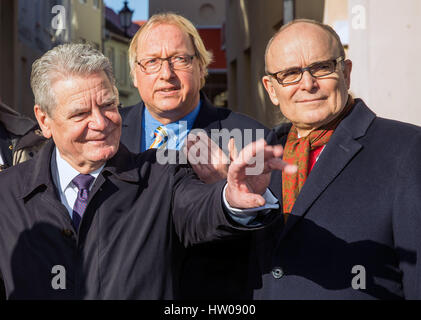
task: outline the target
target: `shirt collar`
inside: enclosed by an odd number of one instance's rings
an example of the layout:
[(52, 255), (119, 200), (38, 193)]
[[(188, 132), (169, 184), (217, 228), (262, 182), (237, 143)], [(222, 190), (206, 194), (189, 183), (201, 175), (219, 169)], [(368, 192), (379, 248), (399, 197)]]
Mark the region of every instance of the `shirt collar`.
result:
[[(72, 181), (76, 176), (80, 174), (77, 170), (72, 167), (68, 162), (61, 157), (59, 150), (55, 147), (53, 152), (53, 156), (51, 158), (51, 163), (52, 173), (53, 179), (59, 191), (64, 192), (69, 186)], [(96, 179), (103, 168), (104, 168), (105, 164), (99, 168), (90, 173), (95, 179)], [(93, 186), (94, 182), (90, 185)]]
[[(174, 122), (170, 123), (164, 126), (167, 128), (177, 127), (178, 123), (181, 121), (187, 121), (187, 129), (191, 129), (198, 114), (200, 110), (201, 106), (201, 100), (199, 100), (199, 102), (197, 106), (188, 114), (182, 118)], [(152, 116), (147, 107), (144, 108), (145, 116), (145, 123), (148, 128), (153, 129), (152, 131), (151, 129), (152, 134), (151, 135), (153, 138), (153, 134), (154, 130), (160, 126), (164, 125), (161, 123)]]
[(144, 108), (144, 116), (145, 134), (149, 135), (145, 140), (150, 146), (149, 142), (153, 141), (154, 137), (154, 132), (159, 126), (163, 126), (168, 133), (169, 137), (168, 149), (178, 149), (183, 142), (188, 133), (192, 128), (201, 108), (202, 103), (200, 99), (198, 105), (188, 114), (182, 118), (174, 122), (164, 125), (154, 118), (149, 111), (147, 107)]

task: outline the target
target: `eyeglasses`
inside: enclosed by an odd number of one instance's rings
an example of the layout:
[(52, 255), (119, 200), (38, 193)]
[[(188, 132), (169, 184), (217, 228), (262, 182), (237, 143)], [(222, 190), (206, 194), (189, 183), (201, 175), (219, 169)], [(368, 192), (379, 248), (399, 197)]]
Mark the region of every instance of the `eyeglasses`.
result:
[(161, 67), (162, 67), (163, 61), (169, 61), (170, 67), (174, 70), (181, 70), (190, 68), (192, 64), (193, 59), (196, 55), (178, 55), (165, 58), (152, 58), (142, 59), (135, 62), (140, 66), (142, 71), (149, 74), (152, 74), (160, 71)]
[(338, 63), (344, 60), (344, 57), (341, 56), (336, 59), (318, 62), (316, 62), (306, 67), (302, 68), (291, 68), (286, 70), (280, 71), (273, 73), (266, 73), (275, 78), (279, 84), (284, 85), (292, 84), (297, 83), (301, 80), (304, 72), (307, 71), (314, 77), (317, 78), (323, 77), (331, 74), (335, 72)]

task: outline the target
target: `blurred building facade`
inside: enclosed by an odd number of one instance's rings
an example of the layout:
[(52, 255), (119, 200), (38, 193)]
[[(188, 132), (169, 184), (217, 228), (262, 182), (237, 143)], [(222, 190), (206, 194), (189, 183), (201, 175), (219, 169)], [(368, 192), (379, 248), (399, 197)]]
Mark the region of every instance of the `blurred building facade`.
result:
[(15, 73), (15, 55), (17, 51), (17, 20), (18, 4), (13, 0), (2, 0), (0, 3), (0, 78), (0, 100), (9, 106), (13, 105), (15, 97), (15, 89), (14, 85), (16, 76)]
[(175, 1), (161, 0), (149, 0), (149, 16), (161, 12), (173, 12), (182, 15), (191, 21), (196, 26), (222, 26), (225, 19), (225, 0), (179, 0)]
[(30, 85), (30, 76), (33, 62), (48, 50), (59, 44), (70, 42), (87, 42), (93, 44), (98, 50), (103, 50), (104, 26), (104, 9), (103, 0), (1, 0), (1, 19), (2, 63), (0, 98), (7, 104), (19, 112), (34, 118), (33, 111), (34, 99)]
[(120, 102), (123, 107), (133, 105), (140, 101), (140, 97), (137, 88), (134, 87), (130, 75), (130, 70), (128, 60), (128, 51), (131, 39), (140, 27), (133, 22), (126, 32), (122, 26), (121, 27), (119, 16), (111, 8), (105, 7), (105, 30), (104, 53), (110, 60), (112, 64), (116, 80), (116, 85), (120, 95)]
[(149, 16), (157, 13), (170, 11), (182, 15), (191, 21), (197, 28), (206, 48), (213, 53), (213, 62), (208, 66), (209, 73), (203, 90), (210, 100), (217, 106), (226, 107), (228, 95), (227, 90), (227, 72), (225, 50), (223, 46), (225, 11), (225, 0), (179, 0), (175, 1), (161, 0), (149, 0)]
[[(419, 40), (421, 33), (421, 2), (417, 0), (407, 0), (400, 2), (389, 0), (269, 0), (262, 1), (246, 0), (180, 0), (176, 1), (150, 0), (149, 15), (162, 11), (174, 11), (190, 19), (198, 28), (207, 48), (213, 51), (215, 60), (211, 66), (205, 91), (217, 105), (225, 105), (228, 98), (228, 108), (248, 114), (270, 126), (283, 120), (281, 113), (269, 100), (261, 82), (264, 71), (264, 51), (268, 40), (280, 26), (294, 18), (309, 18), (328, 23), (338, 32), (347, 50), (347, 55), (353, 62), (351, 89), (355, 96), (363, 98), (379, 116), (395, 119), (421, 125), (421, 110), (418, 106), (416, 94), (421, 88), (418, 76), (421, 66), (417, 63), (421, 44)], [(0, 0), (0, 99), (17, 111), (33, 117), (33, 96), (30, 87), (30, 74), (33, 61), (55, 45), (67, 42), (89, 42), (109, 56), (113, 63), (123, 103), (129, 105), (140, 100), (130, 81), (125, 81), (128, 69), (119, 67), (125, 65), (121, 54), (127, 44), (126, 39), (120, 38), (121, 34), (106, 27), (105, 19), (106, 13), (103, 0)], [(64, 23), (64, 28), (54, 27), (54, 22)], [(66, 10), (53, 10), (57, 6)]]
[(226, 0), (226, 40), (225, 44), (228, 68), (229, 108), (248, 114), (270, 126), (285, 120), (277, 107), (273, 106), (267, 95), (261, 82), (261, 78), (264, 74), (264, 53), (267, 42), (280, 27), (294, 18), (308, 18), (329, 24), (338, 32), (345, 47), (347, 55), (353, 62), (353, 70), (351, 78), (351, 92), (357, 97), (361, 97), (380, 116), (421, 125), (421, 110), (415, 93), (421, 91), (421, 83), (418, 79), (418, 75), (421, 70), (421, 65), (417, 62), (421, 46), (421, 2), (417, 0), (408, 0), (401, 2), (390, 0), (270, 0), (263, 1), (242, 0)]
[(284, 120), (277, 106), (276, 108), (268, 97), (261, 81), (264, 72), (264, 54), (267, 42), (281, 26), (295, 18), (306, 18), (323, 21), (324, 0), (270, 0), (264, 1), (242, 0), (226, 0), (226, 33), (225, 44), (228, 68), (228, 90), (229, 94), (228, 105), (233, 110), (249, 115), (270, 127)]
[(82, 42), (89, 43), (101, 51), (103, 51), (103, 43), (105, 35), (105, 8), (103, 0), (70, 0), (70, 6), (69, 4), (71, 21), (70, 28), (70, 36), (71, 42), (80, 43)]

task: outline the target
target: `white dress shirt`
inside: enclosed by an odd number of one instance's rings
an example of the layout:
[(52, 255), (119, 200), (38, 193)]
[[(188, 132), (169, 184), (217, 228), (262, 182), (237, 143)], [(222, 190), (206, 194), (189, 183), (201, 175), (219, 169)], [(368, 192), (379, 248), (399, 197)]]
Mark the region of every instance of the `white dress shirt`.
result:
[[(68, 162), (61, 157), (59, 150), (55, 147), (52, 155), (51, 162), (51, 169), (53, 180), (59, 192), (61, 203), (65, 206), (69, 213), (72, 219), (74, 204), (77, 198), (78, 190), (76, 186), (72, 181), (76, 176), (80, 174), (77, 170), (72, 167)], [(105, 165), (90, 173), (94, 178), (95, 180), (92, 182), (89, 190), (91, 190), (99, 174)]]

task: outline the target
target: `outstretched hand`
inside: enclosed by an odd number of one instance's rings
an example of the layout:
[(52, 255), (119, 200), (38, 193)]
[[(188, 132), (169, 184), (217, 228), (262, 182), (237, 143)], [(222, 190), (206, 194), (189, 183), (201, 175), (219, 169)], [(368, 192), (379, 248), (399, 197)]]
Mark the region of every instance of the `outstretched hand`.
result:
[(283, 170), (287, 173), (295, 173), (297, 169), (296, 165), (291, 165), (285, 162), (280, 159), (283, 153), (283, 149), (281, 145), (272, 146), (268, 145), (264, 139), (261, 139), (248, 145), (241, 151), (233, 162), (229, 166), (227, 177), (226, 199), (231, 207), (243, 209), (259, 207), (265, 205), (265, 201), (262, 195), (266, 190), (270, 181), (270, 175), (273, 170)]
[(214, 183), (221, 180), (226, 179), (230, 162), (234, 161), (238, 154), (233, 138), (230, 139), (228, 146), (229, 154), (229, 159), (221, 148), (203, 132), (200, 132), (195, 135), (190, 133), (186, 140), (186, 145), (183, 150), (190, 164), (195, 172), (202, 181), (206, 183)]

